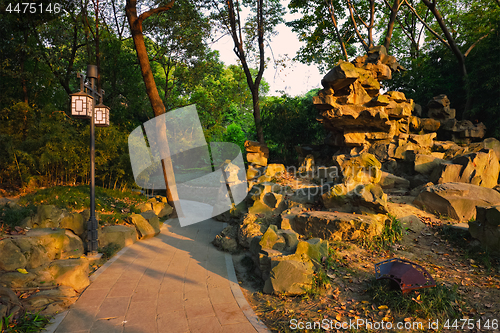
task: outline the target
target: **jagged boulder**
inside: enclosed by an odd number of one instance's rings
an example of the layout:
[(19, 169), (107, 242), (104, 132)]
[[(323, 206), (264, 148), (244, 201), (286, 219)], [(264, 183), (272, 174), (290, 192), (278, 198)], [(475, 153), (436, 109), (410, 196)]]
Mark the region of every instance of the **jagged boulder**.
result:
[(247, 155), (246, 156), (248, 162), (256, 166), (267, 166), (267, 162), (269, 155), (269, 150), (266, 145), (258, 142), (246, 140), (244, 144)]
[(373, 154), (367, 153), (363, 153), (357, 156), (339, 155), (333, 156), (333, 160), (334, 166), (340, 170), (343, 178), (343, 182), (347, 184), (356, 184), (379, 183), (381, 176), (381, 162)]
[(459, 182), (468, 183), (485, 187), (492, 188), (497, 185), (500, 171), (500, 165), (497, 156), (493, 150), (488, 150), (487, 152), (483, 151), (468, 154), (457, 157), (449, 162), (442, 162), (439, 168), (434, 169), (431, 179), (436, 183)]
[(110, 226), (106, 226), (98, 230), (98, 237), (99, 247), (103, 248), (112, 244), (117, 245), (120, 249), (125, 247), (131, 245), (137, 241), (138, 237), (136, 228), (122, 225), (112, 225)]
[(480, 241), (481, 245), (493, 254), (500, 255), (500, 205), (497, 205), (489, 207), (484, 207), (480, 206), (476, 207), (476, 219), (472, 221), (469, 221), (469, 231), (472, 236)]
[(61, 220), (65, 215), (65, 212), (54, 205), (41, 205), (37, 207), (37, 212), (34, 216), (30, 216), (24, 219), (20, 224), (22, 227), (35, 228), (58, 228)]
[(271, 269), (270, 276), (265, 282), (263, 292), (268, 294), (299, 295), (306, 293), (309, 288), (310, 290), (313, 284), (314, 272), (314, 264), (309, 260), (304, 260), (295, 257), (291, 258), (287, 258), (276, 263), (276, 265)]
[(410, 181), (406, 179), (384, 171), (382, 171), (381, 174), (381, 178), (378, 184), (379, 184), (382, 189), (395, 189), (393, 188), (408, 190), (410, 186)]
[(139, 239), (142, 239), (152, 237), (156, 235), (157, 234), (155, 228), (142, 216), (138, 214), (132, 214), (125, 220), (129, 223), (134, 225), (137, 231)]
[(468, 221), (476, 217), (476, 206), (491, 206), (500, 204), (500, 193), (492, 189), (476, 185), (463, 183), (444, 183), (425, 187), (416, 198), (413, 203), (424, 210), (433, 213), (437, 213), (461, 221)]
[(212, 243), (217, 247), (223, 250), (230, 253), (235, 253), (239, 251), (238, 242), (238, 229), (236, 225), (229, 225), (221, 231), (221, 233), (216, 236)]
[(302, 213), (297, 216), (293, 227), (296, 232), (303, 235), (309, 235), (331, 241), (340, 240), (353, 240), (365, 237), (369, 238), (378, 235), (382, 230), (382, 226), (378, 220), (372, 217), (365, 215), (354, 214), (339, 212), (312, 211)]
[(87, 259), (66, 259), (64, 260), (56, 260), (50, 263), (47, 270), (51, 275), (53, 280), (60, 285), (68, 286), (73, 288), (76, 292), (80, 293), (90, 284), (89, 275), (89, 265)]
[(454, 119), (456, 113), (455, 109), (450, 109), (450, 102), (447, 96), (442, 94), (432, 98), (427, 104), (428, 110), (428, 116), (431, 118), (441, 120)]
[(27, 262), (26, 258), (21, 251), (21, 250), (9, 237), (4, 239), (0, 240), (0, 253), (3, 255), (0, 255), (0, 270), (7, 271), (12, 271), (17, 269), (26, 267)]

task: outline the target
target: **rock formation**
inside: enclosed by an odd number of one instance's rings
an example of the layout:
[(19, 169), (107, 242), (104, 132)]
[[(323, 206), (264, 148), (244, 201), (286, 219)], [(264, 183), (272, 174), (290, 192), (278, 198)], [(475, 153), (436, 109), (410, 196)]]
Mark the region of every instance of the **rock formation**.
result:
[[(247, 200), (248, 212), (227, 222), (233, 223), (214, 239), (216, 246), (233, 253), (245, 249), (249, 250), (257, 274), (264, 282), (264, 293), (300, 295), (313, 285), (313, 276), (320, 268), (318, 261), (328, 253), (327, 241), (366, 241), (377, 237), (393, 222), (394, 204), (389, 203), (388, 194), (393, 196), (410, 195), (407, 201), (428, 212), (457, 221), (469, 221), (471, 233), (493, 251), (500, 251), (498, 218), (500, 205), (499, 176), (500, 141), (491, 138), (476, 142), (484, 136), (485, 125), (455, 120), (456, 113), (446, 95), (435, 96), (426, 106), (427, 118), (423, 118), (422, 108), (400, 92), (392, 90), (380, 95), (380, 81), (391, 79), (394, 72), (404, 70), (394, 57), (387, 55), (384, 46), (378, 46), (351, 62), (341, 62), (325, 75), (322, 81), (323, 88), (312, 100), (319, 112), (318, 119), (329, 132), (323, 145), (305, 145), (296, 147), (300, 166), (295, 169), (276, 164), (267, 164), (269, 150), (265, 146), (255, 142), (245, 141), (249, 165), (247, 175), (250, 190)], [(403, 215), (400, 223), (412, 225), (423, 224), (416, 215)]]

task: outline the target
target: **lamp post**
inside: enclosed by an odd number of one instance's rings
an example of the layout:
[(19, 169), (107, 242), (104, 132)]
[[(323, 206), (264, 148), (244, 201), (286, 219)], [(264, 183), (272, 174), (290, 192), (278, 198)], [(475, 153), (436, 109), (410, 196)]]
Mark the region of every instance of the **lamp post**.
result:
[[(77, 75), (80, 80), (80, 91), (71, 95), (71, 113), (76, 118), (91, 119), (90, 126), (90, 209), (90, 216), (87, 225), (87, 256), (93, 256), (97, 255), (98, 239), (98, 222), (95, 215), (95, 126), (109, 126), (109, 108), (102, 104), (102, 98), (105, 92), (101, 89), (98, 91), (96, 84), (98, 75), (97, 66), (93, 65), (87, 65), (87, 75), (79, 73)], [(96, 106), (96, 100), (98, 96), (101, 102)], [(84, 82), (87, 76), (89, 79), (88, 82)]]

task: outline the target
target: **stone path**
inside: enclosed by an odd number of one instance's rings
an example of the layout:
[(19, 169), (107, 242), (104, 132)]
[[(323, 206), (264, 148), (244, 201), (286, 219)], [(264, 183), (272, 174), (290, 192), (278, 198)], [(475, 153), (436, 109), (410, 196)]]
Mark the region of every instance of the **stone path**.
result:
[(138, 242), (122, 250), (90, 277), (93, 281), (68, 311), (57, 316), (47, 330), (51, 333), (155, 333), (214, 332), (241, 333), (270, 332), (256, 316), (246, 301), (237, 282), (231, 256), (219, 251), (210, 243), (223, 227), (222, 223), (209, 220), (181, 228), (176, 220), (163, 226), (161, 234), (156, 237)]

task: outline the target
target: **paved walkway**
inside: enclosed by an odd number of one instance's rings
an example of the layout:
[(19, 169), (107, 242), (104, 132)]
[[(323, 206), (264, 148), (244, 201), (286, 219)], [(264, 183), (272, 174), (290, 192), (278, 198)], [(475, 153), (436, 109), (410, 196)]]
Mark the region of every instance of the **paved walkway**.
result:
[(210, 243), (223, 228), (223, 224), (213, 220), (209, 220), (181, 228), (176, 219), (169, 225), (165, 224), (159, 236), (138, 242), (122, 250), (102, 267), (91, 277), (93, 281), (77, 301), (64, 313), (57, 316), (54, 323), (48, 327), (48, 332), (63, 333), (170, 333), (198, 332), (209, 333), (213, 332), (242, 333), (269, 332), (256, 316), (244, 298), (235, 276), (231, 256), (219, 251)]

